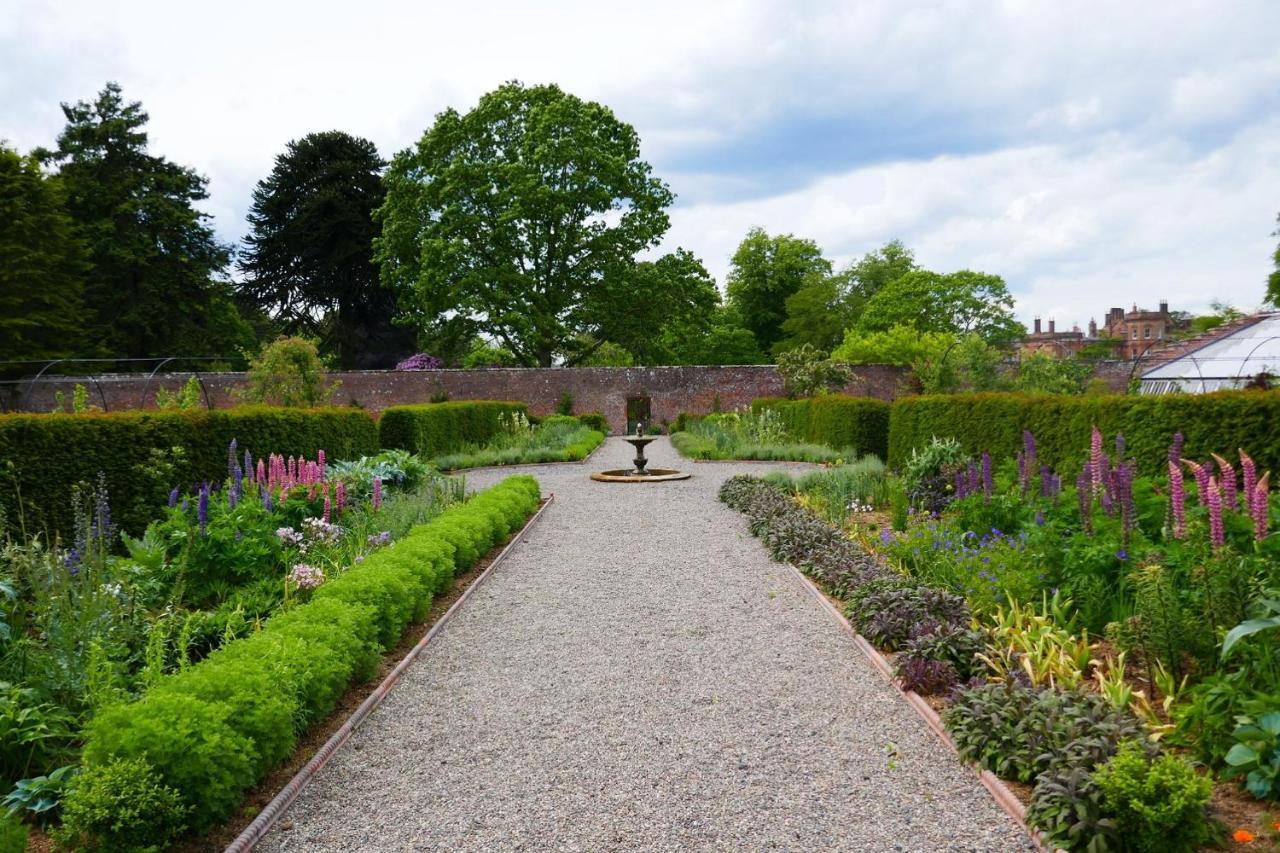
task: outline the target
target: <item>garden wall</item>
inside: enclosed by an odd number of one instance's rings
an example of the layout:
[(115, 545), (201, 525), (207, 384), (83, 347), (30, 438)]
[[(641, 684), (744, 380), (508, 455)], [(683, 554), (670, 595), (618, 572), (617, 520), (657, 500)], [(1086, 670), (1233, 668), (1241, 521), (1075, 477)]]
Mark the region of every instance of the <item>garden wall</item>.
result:
[[(616, 432), (625, 427), (627, 397), (649, 397), (653, 423), (672, 422), (681, 411), (710, 412), (718, 395), (721, 409), (727, 411), (749, 406), (754, 398), (782, 395), (781, 380), (773, 366), (705, 366), (620, 368), (552, 368), (416, 371), (357, 371), (332, 374), (341, 384), (331, 401), (340, 406), (356, 404), (373, 414), (395, 405), (425, 403), (445, 393), (452, 400), (512, 400), (526, 403), (534, 416), (551, 414), (563, 392), (573, 396), (575, 412), (601, 411)], [(85, 384), (90, 404), (112, 411), (154, 407), (156, 391), (161, 387), (177, 392), (191, 373), (160, 374), (149, 382), (145, 375), (113, 374), (94, 377), (47, 377), (37, 384), (24, 383), (8, 386), (0, 393), (4, 411), (49, 412), (55, 404), (55, 392), (61, 389), (69, 401), (74, 383)], [(885, 364), (853, 367), (854, 378), (843, 391), (847, 394), (889, 400), (897, 396), (906, 371)], [(224, 409), (236, 403), (232, 392), (245, 384), (242, 372), (201, 374), (211, 407)]]

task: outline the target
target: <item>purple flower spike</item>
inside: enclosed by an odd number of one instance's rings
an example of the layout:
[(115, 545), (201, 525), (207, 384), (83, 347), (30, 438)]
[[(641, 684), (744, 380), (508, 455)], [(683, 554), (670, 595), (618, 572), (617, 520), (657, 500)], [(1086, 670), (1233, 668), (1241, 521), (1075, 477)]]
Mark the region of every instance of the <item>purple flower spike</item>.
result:
[(198, 496), (197, 511), (197, 517), (201, 534), (205, 534), (207, 527), (208, 520), (210, 488), (207, 483), (202, 486)]
[(1254, 534), (1255, 540), (1261, 540), (1268, 535), (1269, 507), (1269, 496), (1268, 492), (1269, 480), (1269, 471), (1260, 478), (1255, 487), (1254, 496), (1251, 502), (1251, 514), (1254, 525)]
[(1173, 524), (1173, 536), (1177, 539), (1184, 539), (1186, 532), (1185, 494), (1185, 487), (1182, 469), (1176, 461), (1170, 460), (1168, 464), (1170, 497), (1170, 502)]
[(1225, 507), (1229, 509), (1234, 510), (1238, 508), (1237, 491), (1237, 481), (1234, 469), (1230, 462), (1216, 454), (1212, 454), (1213, 459), (1217, 462), (1220, 474), (1219, 478)]
[(174, 487), (169, 494), (168, 501), (168, 507), (172, 508), (177, 505), (179, 497), (179, 491), (178, 487)]
[(1243, 483), (1243, 497), (1245, 505), (1244, 510), (1252, 516), (1254, 508), (1253, 504), (1256, 494), (1256, 487), (1258, 482), (1256, 464), (1242, 449), (1240, 455)]
[(1211, 476), (1209, 482), (1207, 501), (1209, 516), (1210, 537), (1212, 545), (1215, 549), (1223, 547), (1225, 543), (1225, 538), (1222, 513), (1223, 509), (1223, 503), (1222, 494), (1215, 478)]

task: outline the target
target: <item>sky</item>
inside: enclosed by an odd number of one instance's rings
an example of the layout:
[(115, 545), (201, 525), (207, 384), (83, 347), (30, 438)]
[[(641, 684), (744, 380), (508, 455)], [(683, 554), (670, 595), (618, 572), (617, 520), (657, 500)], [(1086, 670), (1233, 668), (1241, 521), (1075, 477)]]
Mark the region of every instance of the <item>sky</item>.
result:
[(1056, 318), (1060, 330), (1101, 316), (1114, 304), (1202, 311), (1215, 299), (1248, 309), (1260, 304), (1271, 267), (1280, 198), (1280, 2), (1111, 2), (1003, 0), (855, 2), (469, 2), (112, 2), (8, 0), (0, 24), (0, 138), (22, 150), (51, 144), (64, 123), (58, 103), (89, 99), (110, 79), (149, 111), (151, 152), (196, 169), (210, 179), (207, 209), (222, 240), (240, 241), (253, 189), (289, 140), (333, 128), (370, 138), (386, 158), (414, 143), (442, 108), (465, 110), (502, 82), (549, 83), (608, 106), (642, 136), (642, 155), (677, 195), (664, 248), (686, 247), (723, 283), (734, 248), (752, 225), (812, 239), (840, 266), (896, 237), (913, 249), (921, 265), (942, 272), (965, 268), (1001, 275), (1015, 296), (1020, 319)]

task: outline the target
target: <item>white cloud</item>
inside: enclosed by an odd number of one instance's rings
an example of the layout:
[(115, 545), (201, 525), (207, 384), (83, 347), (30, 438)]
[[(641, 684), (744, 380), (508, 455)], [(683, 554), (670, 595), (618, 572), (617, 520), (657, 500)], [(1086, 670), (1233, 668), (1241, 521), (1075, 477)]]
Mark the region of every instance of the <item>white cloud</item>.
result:
[(1019, 296), (1022, 313), (1085, 320), (1114, 301), (1201, 305), (1222, 294), (1248, 305), (1257, 300), (1269, 263), (1280, 173), (1275, 142), (1280, 113), (1280, 6), (1269, 0), (1247, 0), (1224, 7), (1195, 0), (1132, 3), (935, 0), (722, 0), (694, 3), (659, 0), (639, 6), (593, 2), (430, 4), (369, 0), (357, 5), (326, 0), (305, 4), (226, 0), (218, 4), (13, 0), (0, 20), (0, 136), (23, 148), (50, 144), (63, 123), (57, 102), (91, 97), (107, 79), (117, 80), (150, 111), (152, 149), (211, 177), (210, 205), (224, 239), (240, 237), (250, 192), (289, 139), (333, 127), (370, 137), (387, 156), (413, 142), (440, 109), (465, 108), (503, 80), (552, 81), (581, 96), (601, 100), (639, 128), (647, 156), (680, 197), (670, 241), (695, 250), (721, 278), (733, 248), (751, 223), (813, 237), (842, 261), (898, 236), (934, 268), (977, 267), (1004, 275)]

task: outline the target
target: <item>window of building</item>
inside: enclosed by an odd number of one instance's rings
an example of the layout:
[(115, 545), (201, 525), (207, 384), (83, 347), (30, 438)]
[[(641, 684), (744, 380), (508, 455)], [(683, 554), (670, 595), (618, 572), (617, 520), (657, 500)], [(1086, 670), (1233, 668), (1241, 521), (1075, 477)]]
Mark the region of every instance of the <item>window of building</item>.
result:
[(1138, 331), (1136, 327), (1132, 330), (1131, 336), (1133, 340), (1137, 340), (1138, 336)]
[(1149, 339), (1151, 338), (1151, 328), (1148, 326), (1144, 328), (1144, 338)]

